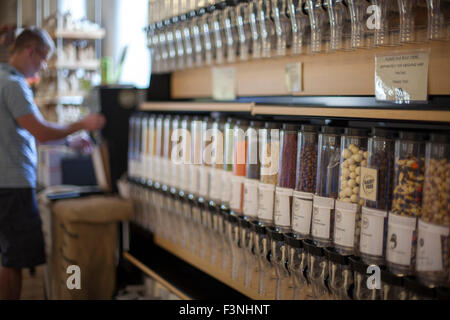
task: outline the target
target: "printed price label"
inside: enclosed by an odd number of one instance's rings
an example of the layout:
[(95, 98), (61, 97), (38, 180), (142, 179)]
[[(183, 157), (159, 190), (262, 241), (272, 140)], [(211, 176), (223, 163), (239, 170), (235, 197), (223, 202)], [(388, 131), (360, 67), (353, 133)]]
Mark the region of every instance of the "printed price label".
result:
[(416, 52), (401, 55), (387, 56), (375, 56), (375, 91), (376, 99), (382, 101), (394, 101), (400, 103), (409, 103), (413, 101), (427, 101), (428, 79), (428, 74), (429, 56), (428, 52)]
[[(416, 271), (436, 272), (444, 270), (444, 265), (443, 252), (442, 243), (447, 244), (449, 235), (449, 228), (446, 226), (441, 226), (429, 223), (419, 220), (418, 225), (417, 259)], [(444, 249), (445, 254), (447, 249)]]
[(258, 187), (259, 181), (254, 179), (246, 179), (244, 183), (244, 205), (243, 212), (244, 210), (244, 215), (251, 217), (256, 217), (258, 212), (257, 210), (258, 206)]
[(274, 203), (275, 185), (270, 184), (259, 183), (258, 204), (258, 218), (264, 220), (273, 221), (273, 209)]
[(285, 69), (286, 91), (289, 93), (301, 92), (302, 90), (302, 65), (301, 61), (296, 63), (292, 63), (286, 64)]
[(342, 246), (352, 248), (354, 247), (356, 214), (359, 207), (355, 204), (336, 201), (335, 206), (335, 218), (334, 239), (334, 243)]
[(388, 262), (406, 266), (410, 266), (412, 258), (412, 244), (414, 240), (414, 235), (416, 228), (416, 218), (414, 217), (399, 216), (390, 212), (388, 219), (388, 231), (386, 249), (386, 258)]
[(324, 197), (314, 196), (313, 203), (313, 212), (311, 232), (313, 237), (325, 239), (330, 239), (331, 212), (334, 208), (334, 204), (335, 200), (332, 198), (328, 198)]
[(290, 213), (291, 205), (291, 198), (293, 194), (293, 189), (285, 188), (278, 188), (277, 186), (275, 193), (274, 221), (275, 225), (283, 227), (287, 227), (291, 226), (291, 217)]
[(313, 193), (307, 193), (295, 191), (293, 194), (293, 199), (292, 212), (293, 216), (292, 227), (294, 231), (305, 235), (309, 235), (310, 231), (313, 201)]
[(212, 67), (212, 79), (213, 99), (218, 101), (229, 100), (236, 100), (236, 69), (233, 67)]
[(387, 216), (387, 211), (383, 210), (371, 209), (373, 208), (362, 207), (361, 227), (360, 246), (360, 251), (363, 253), (375, 256), (383, 256), (383, 239), (386, 225), (385, 220)]

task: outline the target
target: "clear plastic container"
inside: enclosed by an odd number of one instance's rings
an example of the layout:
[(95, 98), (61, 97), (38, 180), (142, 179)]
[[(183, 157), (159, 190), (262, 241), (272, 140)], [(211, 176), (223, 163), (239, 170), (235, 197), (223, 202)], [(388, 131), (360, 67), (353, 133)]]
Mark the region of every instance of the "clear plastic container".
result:
[(341, 255), (334, 250), (334, 248), (325, 248), (324, 250), (329, 263), (328, 270), (329, 268), (328, 286), (331, 292), (334, 299), (339, 300), (351, 300), (351, 294), (350, 289), (353, 283), (353, 274), (348, 257)]
[(291, 26), (290, 28), (291, 32), (291, 44), (290, 55), (297, 55), (307, 53), (307, 49), (310, 42), (310, 36), (311, 30), (309, 21), (309, 17), (303, 9), (303, 7), (305, 0), (287, 0), (287, 15), (290, 20)]
[(432, 134), (426, 146), (425, 157), (425, 177), (422, 207), (422, 212), (418, 224), (418, 239), (416, 269), (416, 275), (421, 282), (429, 286), (450, 286), (450, 137), (447, 135)]
[(236, 8), (235, 10), (236, 0), (227, 0), (227, 5), (224, 9), (222, 15), (222, 21), (225, 37), (226, 58), (228, 63), (234, 63), (236, 60), (237, 49), (238, 43), (238, 37), (236, 27)]
[(400, 15), (400, 43), (422, 43), (428, 41), (428, 35), (427, 28), (428, 26), (426, 4), (425, 1), (419, 0), (398, 0), (399, 11)]
[(274, 224), (278, 232), (291, 232), (291, 220), (292, 198), (295, 186), (296, 174), (296, 161), (298, 141), (298, 133), (300, 129), (300, 125), (288, 124), (283, 124), (283, 125), (280, 135), (280, 157), (278, 179), (275, 194), (274, 217)]
[(225, 57), (225, 48), (226, 44), (225, 41), (224, 30), (222, 26), (222, 19), (223, 9), (226, 7), (224, 2), (215, 3), (215, 7), (211, 18), (210, 25), (210, 29), (212, 33), (213, 44), (214, 52), (214, 62), (219, 65), (224, 63)]
[(250, 240), (246, 247), (246, 269), (244, 286), (253, 290), (258, 291), (259, 289), (259, 279), (261, 271), (260, 269), (259, 258), (260, 249), (263, 247), (262, 243), (265, 236), (266, 229), (255, 222), (250, 222)]
[(243, 217), (239, 217), (239, 252), (241, 259), (241, 263), (239, 269), (239, 274), (238, 278), (244, 286), (249, 286), (248, 272), (252, 270), (247, 268), (252, 261), (251, 252), (253, 249), (254, 234), (251, 229), (251, 225), (249, 221)]
[(434, 0), (427, 0), (428, 14), (428, 40), (450, 40), (450, 1)]
[(257, 22), (259, 26), (259, 33), (261, 44), (261, 58), (270, 58), (274, 47), (275, 31), (275, 27), (270, 15), (271, 11), (271, 5), (270, 0), (257, 0), (257, 11), (258, 13), (257, 18)]
[(176, 50), (175, 46), (174, 27), (171, 20), (170, 19), (166, 19), (165, 21), (164, 19), (164, 29), (167, 45), (167, 54), (168, 52), (167, 61), (167, 65), (168, 71), (172, 71), (175, 69), (176, 63)]
[(146, 172), (147, 184), (152, 183), (154, 179), (155, 174), (153, 166), (153, 159), (156, 154), (156, 129), (155, 125), (156, 117), (155, 113), (148, 116), (148, 122), (147, 126), (148, 134), (147, 156), (146, 163)]
[(316, 188), (317, 161), (318, 149), (318, 134), (319, 126), (307, 125), (302, 125), (301, 130), (298, 134), (298, 144), (296, 158), (296, 178), (295, 189), (293, 194), (292, 217), (292, 230), (300, 239), (308, 238), (310, 235), (312, 212), (313, 198)]
[(197, 116), (193, 116), (191, 123), (191, 128), (190, 132), (191, 136), (191, 149), (190, 182), (190, 186), (189, 193), (197, 197), (199, 196), (199, 189), (200, 169), (203, 163), (203, 154), (202, 156), (204, 124), (201, 118)]
[(246, 241), (245, 239), (244, 248), (245, 263), (244, 268), (244, 287), (253, 289), (257, 291), (258, 285), (257, 287), (258, 271), (259, 273), (257, 259), (254, 250), (255, 246), (256, 234), (256, 222), (250, 221), (244, 219), (242, 220), (246, 222), (244, 227), (248, 227)]
[(351, 24), (350, 13), (348, 8), (344, 0), (326, 0), (322, 2), (324, 6), (327, 10), (330, 23), (330, 51), (345, 50), (352, 50), (351, 43)]
[[(396, 46), (400, 45), (400, 16), (399, 9), (397, 1), (387, 0), (371, 0), (371, 4), (378, 6), (379, 14), (378, 21), (373, 19), (372, 23), (375, 24), (374, 35), (374, 46)], [(376, 15), (373, 17), (376, 19)]]
[(164, 127), (163, 132), (163, 150), (162, 169), (163, 175), (161, 181), (165, 187), (162, 189), (168, 190), (172, 179), (171, 161), (170, 160), (171, 156), (172, 144), (171, 138), (172, 134), (172, 128), (171, 126), (172, 118), (169, 114), (164, 117), (163, 124)]
[(297, 300), (304, 300), (312, 298), (311, 286), (308, 284), (307, 271), (307, 254), (303, 246), (303, 241), (295, 236), (292, 232), (287, 234), (284, 234), (286, 245), (287, 243), (287, 264), (290, 276), (290, 280), (289, 285), (293, 287), (293, 294), (292, 299)]
[(248, 7), (249, 23), (251, 35), (250, 36), (251, 42), (250, 46), (252, 58), (255, 59), (259, 59), (261, 56), (261, 47), (260, 32), (258, 20), (258, 0), (254, 0), (249, 2)]
[(238, 3), (236, 6), (236, 28), (238, 36), (238, 45), (239, 61), (247, 61), (249, 57), (250, 52), (251, 38), (250, 24), (249, 17), (249, 0), (238, 1)]
[(175, 68), (179, 70), (184, 68), (184, 54), (185, 56), (183, 41), (183, 34), (182, 36), (183, 30), (181, 21), (180, 17), (182, 16), (176, 16), (172, 18), (172, 21), (174, 25), (174, 32), (175, 43), (176, 57), (176, 61)]
[(315, 244), (322, 247), (330, 246), (332, 244), (334, 225), (334, 214), (335, 200), (338, 195), (339, 169), (340, 159), (340, 135), (343, 129), (336, 127), (331, 127), (323, 126), (318, 138), (318, 154), (316, 184), (316, 189), (313, 201), (313, 212), (311, 226), (311, 235)]
[(228, 118), (224, 126), (224, 160), (222, 181), (221, 200), (221, 207), (225, 209), (229, 209), (230, 205), (231, 193), (231, 180), (233, 173), (234, 151), (234, 126), (235, 122), (232, 118)]
[(391, 273), (386, 270), (381, 270), (381, 279), (382, 285), (381, 292), (382, 300), (405, 300), (409, 297), (403, 283), (403, 278), (395, 275)]
[(190, 25), (190, 21), (188, 16), (186, 15), (188, 14), (182, 14), (180, 18), (181, 19), (182, 31), (182, 35), (184, 51), (184, 67), (187, 68), (192, 68), (194, 64), (194, 52)]
[(368, 7), (372, 5), (369, 1), (363, 0), (346, 0), (350, 10), (351, 26), (351, 47), (355, 49), (362, 49), (372, 48), (374, 45), (374, 34), (376, 27), (374, 23), (373, 15), (376, 13)]
[(406, 275), (413, 273), (415, 265), (417, 234), (416, 223), (417, 217), (421, 216), (425, 163), (424, 159), (425, 153), (425, 141), (428, 135), (412, 132), (400, 132), (399, 138), (395, 143), (395, 172), (392, 209), (389, 213), (388, 222), (388, 229), (386, 255), (387, 264), (390, 271), (398, 275)]
[(273, 52), (272, 56), (282, 56), (286, 55), (286, 51), (290, 40), (290, 27), (289, 22), (286, 15), (286, 4), (285, 0), (270, 0), (271, 6), (271, 20), (273, 21), (274, 25)]
[(275, 300), (287, 300), (292, 298), (293, 292), (293, 287), (289, 285), (289, 273), (286, 265), (287, 261), (287, 248), (283, 234), (274, 229), (269, 228), (270, 250), (270, 260), (272, 268), (272, 274), (274, 274), (275, 280)]
[(202, 164), (199, 169), (199, 196), (197, 200), (197, 204), (200, 208), (201, 212), (201, 217), (200, 222), (201, 226), (200, 231), (200, 256), (203, 260), (210, 255), (210, 246), (212, 242), (210, 232), (212, 229), (212, 216), (208, 205), (209, 201), (208, 196), (210, 188), (209, 184), (210, 180), (212, 157), (211, 151), (212, 145), (212, 134), (211, 136), (213, 120), (208, 117), (204, 117), (202, 124)]
[(220, 205), (221, 194), (222, 188), (222, 179), (224, 163), (224, 135), (225, 121), (224, 117), (219, 119), (216, 119), (212, 125), (211, 130), (212, 137), (211, 152), (213, 156), (211, 160), (212, 172), (211, 170), (210, 180), (209, 185), (210, 183), (209, 196), (210, 202), (212, 201), (215, 206)]
[(368, 273), (368, 269), (369, 265), (365, 264), (359, 257), (349, 256), (350, 265), (352, 269), (354, 277), (354, 284), (352, 296), (352, 300), (381, 300), (381, 282), (379, 285), (379, 289), (377, 289), (377, 283), (372, 283), (373, 287), (371, 288), (368, 287), (368, 279), (373, 275), (370, 273)]
[(436, 298), (436, 290), (435, 288), (431, 288), (422, 284), (416, 279), (413, 277), (409, 277), (409, 276), (404, 278), (404, 287), (407, 292), (408, 296), (407, 300), (435, 300)]
[(328, 261), (324, 252), (324, 249), (315, 245), (315, 244), (308, 240), (303, 240), (303, 246), (308, 254), (308, 280), (311, 285), (312, 295), (313, 299), (322, 300), (328, 300), (331, 298), (329, 289), (327, 284), (328, 278)]
[(385, 257), (388, 213), (391, 208), (394, 176), (394, 154), (396, 133), (392, 131), (382, 128), (373, 128), (370, 136), (368, 140), (367, 159), (367, 166), (361, 166), (361, 191), (360, 196), (364, 202), (361, 212), (362, 225), (359, 250), (363, 261), (368, 264), (374, 264), (381, 265), (385, 263)]
[(322, 4), (322, 0), (306, 0), (305, 9), (308, 14), (310, 22), (311, 32), (311, 54), (322, 53), (326, 53), (330, 51), (330, 22), (327, 11), (323, 8)]
[(130, 179), (131, 179), (135, 177), (135, 165), (136, 141), (135, 137), (137, 117), (134, 113), (130, 118), (129, 121), (129, 126), (128, 147), (128, 161), (127, 174)]
[(240, 227), (239, 218), (234, 215), (228, 215), (228, 225), (227, 232), (230, 245), (231, 249), (231, 279), (239, 283), (243, 283), (245, 271), (243, 261), (244, 250), (241, 248)]
[(259, 151), (258, 138), (259, 130), (263, 127), (264, 123), (259, 121), (251, 121), (245, 138), (247, 142), (246, 163), (246, 178), (244, 184), (244, 192), (243, 213), (245, 218), (249, 220), (257, 220), (258, 206), (258, 188), (260, 176), (260, 170)]
[(239, 215), (243, 215), (244, 186), (244, 184), (246, 173), (246, 161), (247, 147), (246, 132), (249, 125), (249, 121), (238, 119), (234, 127), (234, 146), (233, 167), (233, 175), (231, 179), (231, 189), (230, 208), (234, 214)]
[(333, 240), (334, 245), (336, 249), (340, 254), (347, 255), (355, 254), (358, 248), (358, 243), (361, 226), (361, 210), (362, 200), (359, 199), (361, 180), (361, 168), (367, 166), (367, 139), (368, 131), (365, 129), (349, 128), (345, 128), (344, 134), (341, 137), (341, 148), (339, 178), (339, 195), (335, 205), (335, 214)]
[(139, 179), (141, 183), (141, 184), (145, 184), (147, 180), (147, 169), (148, 165), (146, 160), (148, 159), (148, 148), (149, 140), (148, 119), (148, 115), (144, 114), (141, 119), (141, 144), (142, 144), (139, 162), (140, 162), (141, 170)]
[(260, 180), (258, 192), (258, 220), (260, 224), (268, 226), (273, 226), (273, 212), (275, 196), (275, 188), (278, 178), (280, 151), (280, 125), (272, 122), (266, 122), (264, 129), (260, 129), (259, 138), (260, 149), (261, 169)]

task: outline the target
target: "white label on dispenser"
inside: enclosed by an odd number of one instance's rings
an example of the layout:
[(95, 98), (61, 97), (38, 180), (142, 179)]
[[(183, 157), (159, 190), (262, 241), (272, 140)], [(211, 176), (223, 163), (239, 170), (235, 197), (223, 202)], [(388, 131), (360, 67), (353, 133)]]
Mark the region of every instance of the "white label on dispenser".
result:
[(241, 210), (242, 206), (242, 202), (243, 184), (245, 178), (241, 176), (235, 176), (233, 175), (231, 179), (231, 189), (230, 208), (233, 210), (237, 210), (237, 211)]
[(221, 199), (221, 195), (222, 187), (221, 189), (222, 183), (222, 174), (223, 170), (219, 169), (213, 168), (210, 173), (210, 186), (209, 195), (210, 199), (216, 200), (220, 200)]
[(412, 245), (414, 238), (414, 233), (416, 229), (416, 217), (399, 216), (390, 212), (388, 219), (388, 231), (386, 249), (386, 258), (389, 262), (401, 265), (408, 266), (411, 264)]
[(154, 180), (158, 182), (160, 182), (160, 174), (161, 170), (159, 164), (159, 157), (157, 156), (156, 155), (153, 159), (153, 163), (152, 167), (154, 168)]
[(172, 172), (171, 186), (178, 189), (180, 188), (180, 182), (181, 178), (180, 171), (180, 167), (181, 165), (176, 163), (172, 161), (169, 162), (171, 162)]
[(308, 235), (310, 232), (312, 211), (313, 201), (313, 194), (298, 191), (294, 191), (293, 195), (292, 216), (292, 227), (294, 231), (303, 234)]
[(163, 175), (163, 179), (162, 180), (163, 184), (167, 185), (170, 183), (171, 177), (170, 173), (169, 162), (167, 158), (163, 158), (162, 161), (163, 165), (163, 169), (162, 171)]
[(225, 171), (225, 169), (222, 173), (222, 186), (221, 199), (223, 203), (228, 203), (230, 202), (231, 194), (231, 180), (232, 176), (233, 176), (231, 171)]
[(258, 189), (259, 181), (254, 179), (246, 179), (244, 183), (244, 204), (243, 211), (245, 216), (253, 217), (257, 217), (258, 203)]
[(274, 200), (275, 186), (271, 184), (260, 183), (258, 189), (259, 187), (258, 200), (258, 218), (260, 219), (273, 221), (273, 210)]
[(145, 158), (145, 178), (149, 180), (152, 180), (152, 157), (151, 155), (147, 155)]
[(385, 220), (387, 216), (387, 210), (382, 210), (374, 209), (366, 207), (362, 207), (361, 227), (360, 244), (360, 250), (362, 253), (377, 256), (382, 256), (383, 252), (383, 239), (385, 230)]
[(334, 208), (335, 199), (317, 196), (314, 196), (313, 201), (313, 211), (311, 232), (313, 237), (325, 239), (330, 239), (330, 226), (331, 212)]
[(353, 248), (355, 243), (354, 244), (355, 236), (355, 221), (358, 208), (357, 204), (336, 201), (335, 204), (334, 236), (334, 243), (346, 247)]
[(179, 186), (181, 190), (186, 191), (187, 189), (187, 185), (189, 181), (189, 176), (188, 165), (187, 165), (183, 163), (179, 165), (181, 167), (177, 168), (180, 170), (178, 172), (180, 176), (180, 179)]
[(204, 197), (208, 197), (209, 185), (209, 181), (210, 167), (205, 167), (201, 166), (199, 170), (199, 195), (203, 196)]
[[(419, 220), (418, 225), (417, 255), (417, 261), (416, 270), (430, 272), (442, 271), (444, 268), (444, 264), (442, 252), (442, 237), (449, 237), (449, 227), (429, 223)], [(445, 240), (445, 245), (448, 243)]]
[(290, 199), (293, 194), (293, 189), (287, 188), (281, 188), (277, 187), (275, 193), (274, 219), (275, 225), (283, 227), (291, 227), (291, 217), (290, 213), (291, 207), (291, 203)]
[(189, 164), (189, 173), (190, 171), (189, 177), (190, 181), (189, 182), (189, 186), (188, 190), (193, 194), (197, 194), (198, 193), (199, 185), (198, 186), (199, 180), (199, 166), (191, 164), (190, 166)]

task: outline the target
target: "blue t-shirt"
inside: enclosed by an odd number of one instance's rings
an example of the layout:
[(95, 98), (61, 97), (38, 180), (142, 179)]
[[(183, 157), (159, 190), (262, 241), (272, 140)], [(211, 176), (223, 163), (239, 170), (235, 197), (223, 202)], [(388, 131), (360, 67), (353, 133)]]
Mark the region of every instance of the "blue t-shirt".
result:
[(0, 64), (0, 188), (36, 188), (36, 172), (37, 160), (36, 141), (32, 134), (17, 123), (16, 119), (22, 116), (33, 112), (37, 117), (41, 117), (38, 107), (35, 105), (31, 88), (29, 87), (23, 74), (9, 64)]

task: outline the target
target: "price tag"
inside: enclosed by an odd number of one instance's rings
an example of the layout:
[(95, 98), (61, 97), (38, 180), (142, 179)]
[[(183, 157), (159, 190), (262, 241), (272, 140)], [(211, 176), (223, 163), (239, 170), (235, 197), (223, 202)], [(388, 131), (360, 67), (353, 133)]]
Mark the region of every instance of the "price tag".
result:
[(413, 101), (427, 101), (428, 79), (428, 74), (429, 56), (428, 52), (416, 52), (402, 55), (386, 56), (375, 56), (375, 91), (376, 99), (380, 101), (394, 101), (398, 103), (409, 103)]
[(376, 201), (377, 197), (377, 191), (378, 173), (377, 169), (374, 169), (366, 167), (361, 167), (360, 175), (361, 173), (361, 178), (360, 197), (367, 200)]
[(234, 67), (226, 67), (218, 68), (214, 67), (216, 68), (212, 68), (212, 79), (213, 99), (221, 101), (232, 100), (236, 100), (236, 71)]
[(285, 72), (286, 90), (289, 93), (301, 92), (302, 90), (302, 63), (300, 62), (296, 62), (298, 63), (294, 63), (286, 64), (285, 68)]

